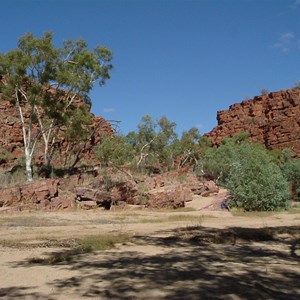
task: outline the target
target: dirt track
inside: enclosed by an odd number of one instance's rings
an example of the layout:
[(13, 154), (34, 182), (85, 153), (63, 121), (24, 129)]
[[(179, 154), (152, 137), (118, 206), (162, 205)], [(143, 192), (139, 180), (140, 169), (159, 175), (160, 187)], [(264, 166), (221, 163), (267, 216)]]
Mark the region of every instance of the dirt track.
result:
[[(232, 216), (228, 211), (141, 211), (89, 211), (55, 212), (44, 213), (40, 212), (8, 214), (0, 214), (0, 298), (9, 299), (180, 299), (300, 299), (300, 263), (299, 236), (300, 214), (295, 213), (259, 214), (252, 216)], [(64, 246), (64, 242), (87, 235), (96, 235), (101, 233), (118, 234), (126, 233), (133, 237), (130, 241), (111, 250), (87, 253), (73, 252)], [(47, 257), (54, 254), (68, 257), (68, 259), (55, 263), (48, 263)]]

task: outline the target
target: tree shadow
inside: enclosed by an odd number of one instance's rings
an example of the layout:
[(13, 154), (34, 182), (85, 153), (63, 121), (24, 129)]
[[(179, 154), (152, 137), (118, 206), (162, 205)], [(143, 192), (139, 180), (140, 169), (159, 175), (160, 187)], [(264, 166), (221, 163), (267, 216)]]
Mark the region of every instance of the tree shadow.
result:
[(4, 288), (0, 288), (0, 298), (3, 299), (30, 299), (34, 300), (41, 299), (50, 300), (54, 300), (55, 298), (31, 291), (32, 287), (19, 287), (15, 286), (15, 287)]
[[(55, 292), (64, 294), (71, 291), (81, 297), (103, 299), (253, 299), (299, 299), (300, 295), (299, 282), (300, 278), (299, 237), (299, 226), (255, 229), (235, 227), (224, 229), (205, 228), (197, 226), (183, 228), (170, 232), (169, 237), (141, 236), (135, 237), (132, 243), (142, 249), (151, 246), (156, 247), (160, 251), (154, 252), (141, 252), (129, 247), (123, 251), (113, 251), (86, 253), (74, 253), (74, 257), (68, 261), (59, 262), (55, 268), (73, 271), (77, 271), (77, 275), (63, 280), (59, 279), (49, 283)], [(15, 266), (25, 265), (30, 266), (30, 262), (24, 260)]]

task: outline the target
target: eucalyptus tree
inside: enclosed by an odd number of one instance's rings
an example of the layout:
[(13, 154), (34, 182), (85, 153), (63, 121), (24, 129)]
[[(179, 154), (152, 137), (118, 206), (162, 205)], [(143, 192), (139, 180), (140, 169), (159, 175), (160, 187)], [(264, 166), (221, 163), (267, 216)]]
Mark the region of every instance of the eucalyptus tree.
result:
[(175, 131), (176, 123), (170, 121), (164, 116), (156, 121), (149, 115), (143, 116), (139, 125), (138, 126), (138, 132), (129, 132), (126, 138), (126, 142), (130, 144), (134, 149), (136, 154), (137, 162), (138, 167), (147, 165), (164, 164), (168, 163), (173, 154), (171, 150), (172, 145), (177, 138), (177, 135)]
[[(50, 166), (57, 136), (61, 127), (65, 126), (67, 130), (73, 127), (81, 128), (82, 119), (88, 121), (87, 113), (90, 107), (89, 105), (79, 105), (77, 100), (82, 99), (88, 101), (88, 94), (97, 81), (102, 86), (110, 76), (112, 53), (109, 49), (103, 46), (97, 46), (93, 51), (89, 50), (87, 43), (83, 40), (66, 40), (60, 48), (54, 46), (52, 32), (47, 32), (39, 39), (29, 32), (20, 38), (17, 48), (6, 53), (0, 53), (0, 60), (1, 92), (17, 107), (22, 128), (27, 177), (30, 182), (33, 178), (32, 169), (32, 160), (38, 141), (42, 138), (44, 146), (44, 163), (46, 167)], [(38, 132), (34, 132), (34, 122), (39, 128)], [(86, 115), (84, 119), (81, 114)]]

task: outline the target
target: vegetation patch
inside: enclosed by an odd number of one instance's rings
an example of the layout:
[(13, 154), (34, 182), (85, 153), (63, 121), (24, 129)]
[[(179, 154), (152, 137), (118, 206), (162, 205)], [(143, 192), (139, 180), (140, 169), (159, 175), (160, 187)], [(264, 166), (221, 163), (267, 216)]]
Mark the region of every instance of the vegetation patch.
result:
[(227, 204), (230, 208), (234, 207), (248, 211), (276, 211), (288, 209), (291, 204), (291, 196), (289, 192), (289, 185), (300, 176), (300, 163), (298, 167), (298, 160), (292, 161), (288, 150), (279, 153), (279, 155), (267, 150), (264, 146), (247, 142), (248, 133), (242, 133), (234, 137), (225, 139), (219, 148), (208, 148), (203, 159), (205, 173), (209, 175), (230, 190), (231, 196)]
[(106, 234), (104, 235), (90, 236), (82, 238), (83, 239), (78, 240), (79, 246), (79, 248), (83, 250), (88, 252), (91, 251), (102, 251), (107, 250), (113, 248), (117, 244), (123, 244), (129, 241), (130, 239), (130, 235), (126, 234), (122, 234), (114, 235)]
[(52, 265), (74, 261), (76, 259), (81, 255), (86, 253), (90, 253), (94, 251), (103, 251), (108, 250), (114, 248), (118, 244), (123, 244), (128, 242), (131, 238), (131, 236), (127, 234), (109, 235), (111, 234), (105, 234), (101, 235), (89, 236), (78, 239), (72, 239), (68, 241), (57, 241), (52, 243), (48, 241), (48, 245), (52, 248), (56, 247), (60, 247), (67, 248), (60, 251), (56, 251), (51, 253), (45, 258), (38, 258), (36, 257), (29, 260), (29, 264), (35, 264)]

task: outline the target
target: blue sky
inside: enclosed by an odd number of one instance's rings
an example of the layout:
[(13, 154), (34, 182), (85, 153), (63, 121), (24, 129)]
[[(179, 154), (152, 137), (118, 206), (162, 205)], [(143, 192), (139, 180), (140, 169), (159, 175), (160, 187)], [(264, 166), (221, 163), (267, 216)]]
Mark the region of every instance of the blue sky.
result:
[(125, 135), (128, 131), (135, 130), (143, 115), (150, 114), (155, 120), (164, 115), (177, 123), (178, 133), (197, 125), (202, 133), (206, 133), (217, 125), (216, 116), (218, 110), (228, 109), (229, 105), (260, 94), (262, 88), (275, 91), (292, 87), (300, 78), (300, 0), (131, 0), (34, 0), (1, 0), (0, 5), (1, 35), (0, 52), (6, 52), (16, 47), (18, 39), (28, 31), (40, 36), (46, 31), (53, 31), (56, 45), (61, 46), (64, 39), (84, 38), (92, 49), (97, 45), (105, 45), (114, 52), (112, 77), (104, 87), (95, 87), (90, 95), (93, 103), (92, 112), (108, 119), (121, 121), (120, 129)]

